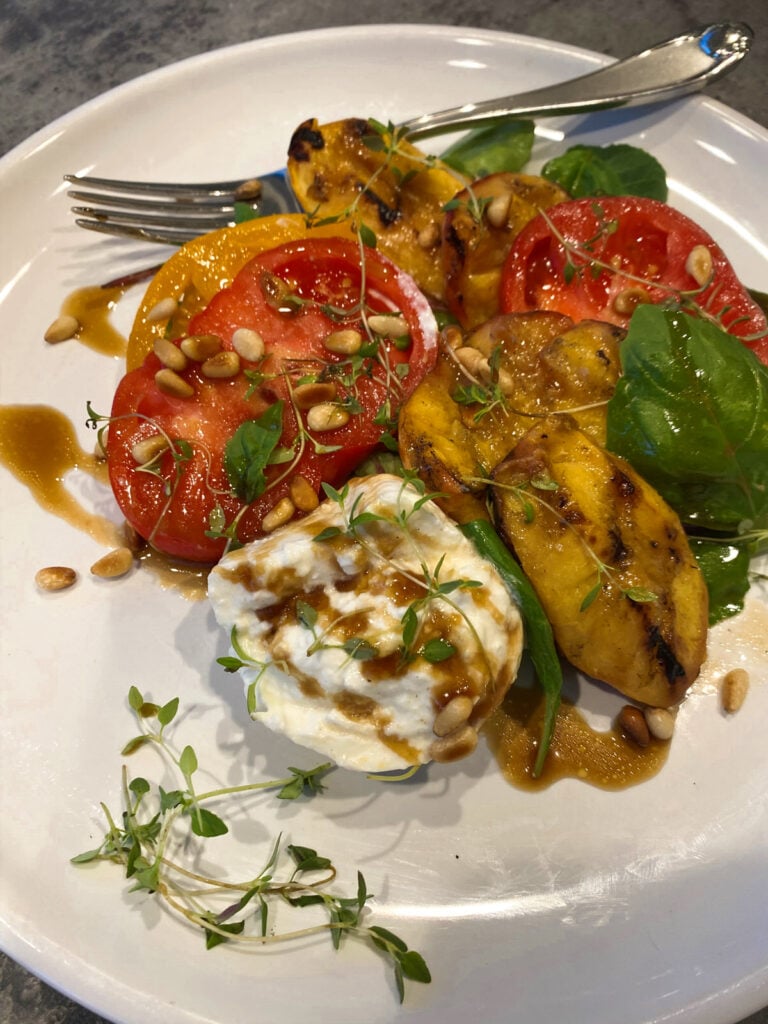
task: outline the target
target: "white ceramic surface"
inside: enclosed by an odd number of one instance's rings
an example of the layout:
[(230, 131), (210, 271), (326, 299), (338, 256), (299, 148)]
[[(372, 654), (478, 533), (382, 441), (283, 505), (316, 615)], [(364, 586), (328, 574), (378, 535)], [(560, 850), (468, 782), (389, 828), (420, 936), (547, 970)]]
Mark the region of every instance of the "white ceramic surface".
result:
[[(196, 747), (203, 767), (226, 783), (280, 776), (288, 764), (313, 765), (316, 759), (248, 722), (239, 681), (214, 664), (227, 647), (205, 603), (190, 603), (140, 571), (116, 585), (97, 582), (86, 571), (103, 549), (92, 539), (45, 513), (4, 469), (0, 478), (1, 607), (0, 762), (0, 941), (5, 951), (84, 1004), (124, 1024), (236, 1024), (245, 1019), (376, 1024), (383, 1021), (623, 1024), (672, 1021), (729, 1024), (768, 1002), (768, 760), (761, 721), (768, 713), (768, 614), (764, 594), (752, 596), (746, 614), (716, 630), (709, 663), (682, 711), (669, 761), (658, 778), (634, 789), (610, 794), (569, 780), (535, 795), (505, 784), (484, 745), (466, 764), (430, 769), (420, 783), (386, 787), (337, 771), (320, 799), (293, 805), (261, 797), (233, 821), (233, 840), (207, 854), (246, 876), (263, 862), (275, 832), (331, 856), (339, 869), (339, 889), (352, 894), (358, 867), (375, 893), (374, 920), (397, 931), (429, 960), (434, 984), (409, 987), (404, 1007), (398, 1010), (387, 966), (356, 943), (335, 954), (327, 938), (250, 954), (223, 947), (206, 953), (201, 937), (128, 889), (117, 868), (75, 869), (67, 860), (100, 838), (99, 801), (119, 807), (120, 747), (135, 731), (124, 697), (133, 683), (161, 702), (179, 694), (185, 712), (179, 736)], [(109, 93), (40, 132), (0, 162), (0, 402), (53, 404), (78, 424), (83, 445), (94, 443), (84, 426), (86, 401), (107, 410), (121, 365), (76, 344), (45, 346), (41, 336), (68, 292), (158, 259), (159, 250), (90, 236), (72, 226), (61, 176), (71, 171), (161, 179), (235, 177), (282, 165), (290, 131), (305, 117), (373, 116), (384, 120), (544, 84), (598, 66), (604, 58), (539, 40), (457, 28), (382, 25), (266, 39), (186, 61)], [(654, 153), (669, 170), (672, 201), (717, 237), (748, 284), (768, 291), (766, 163), (768, 140), (765, 130), (709, 100), (693, 99), (667, 107), (544, 123), (536, 152), (542, 158), (573, 142), (633, 141)], [(715, 681), (734, 664), (748, 664), (755, 681), (743, 712), (728, 719), (721, 712)], [(82, 578), (70, 593), (42, 595), (32, 581), (40, 565), (76, 565)], [(118, 520), (109, 495), (77, 476), (69, 482), (81, 500)], [(599, 719), (616, 703), (586, 682), (580, 689), (585, 707)], [(131, 767), (155, 779), (159, 763), (140, 754)], [(129, 302), (118, 320), (129, 323)]]

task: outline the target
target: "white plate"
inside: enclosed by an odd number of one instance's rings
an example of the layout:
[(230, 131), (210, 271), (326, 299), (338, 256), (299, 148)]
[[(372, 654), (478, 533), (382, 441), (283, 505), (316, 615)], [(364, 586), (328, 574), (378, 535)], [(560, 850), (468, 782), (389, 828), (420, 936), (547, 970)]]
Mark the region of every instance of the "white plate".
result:
[[(111, 1019), (136, 1023), (241, 1022), (247, 1015), (272, 1020), (465, 1022), (627, 1024), (670, 1019), (725, 1024), (768, 1003), (768, 761), (761, 718), (768, 716), (768, 614), (755, 600), (746, 619), (719, 630), (712, 660), (683, 711), (669, 761), (659, 778), (634, 789), (612, 794), (568, 781), (535, 795), (506, 785), (484, 747), (466, 764), (430, 770), (423, 784), (384, 788), (345, 772), (332, 775), (326, 796), (300, 806), (263, 798), (234, 830), (258, 867), (276, 830), (335, 859), (341, 889), (353, 892), (358, 867), (377, 896), (375, 918), (425, 954), (434, 974), (432, 986), (410, 985), (404, 1009), (397, 1010), (388, 968), (367, 950), (353, 944), (335, 954), (327, 939), (249, 956), (225, 947), (206, 953), (200, 935), (159, 912), (152, 900), (130, 897), (118, 868), (75, 869), (67, 859), (100, 838), (99, 800), (119, 806), (119, 749), (134, 730), (124, 699), (133, 682), (161, 701), (180, 694), (186, 714), (180, 736), (197, 747), (203, 766), (232, 783), (316, 761), (247, 722), (239, 684), (213, 662), (224, 648), (205, 603), (189, 603), (140, 572), (118, 584), (99, 584), (86, 571), (102, 550), (94, 541), (44, 513), (15, 479), (3, 471), (0, 529), (3, 553), (0, 838), (1, 933), (4, 949), (54, 985)], [(371, 115), (398, 120), (419, 112), (544, 84), (596, 67), (604, 58), (547, 42), (469, 29), (409, 26), (335, 30), (262, 40), (186, 61), (111, 92), (40, 132), (0, 163), (0, 214), (5, 242), (0, 257), (2, 403), (49, 402), (82, 425), (86, 400), (106, 410), (121, 366), (77, 345), (45, 346), (41, 335), (67, 293), (159, 256), (73, 228), (60, 176), (73, 171), (161, 179), (245, 176), (281, 165), (290, 131), (307, 116)], [(764, 130), (711, 101), (697, 99), (660, 109), (547, 124), (540, 155), (563, 148), (556, 134), (567, 128), (568, 142), (631, 139), (655, 153), (670, 171), (672, 201), (714, 233), (748, 283), (768, 291), (766, 165), (768, 138)], [(750, 665), (755, 681), (744, 712), (727, 720), (719, 710), (716, 674), (738, 662)], [(40, 595), (32, 582), (37, 567), (65, 562), (84, 572), (78, 587), (61, 595)], [(108, 510), (110, 498), (82, 485), (78, 492)], [(134, 767), (150, 775), (158, 769), (150, 757)]]

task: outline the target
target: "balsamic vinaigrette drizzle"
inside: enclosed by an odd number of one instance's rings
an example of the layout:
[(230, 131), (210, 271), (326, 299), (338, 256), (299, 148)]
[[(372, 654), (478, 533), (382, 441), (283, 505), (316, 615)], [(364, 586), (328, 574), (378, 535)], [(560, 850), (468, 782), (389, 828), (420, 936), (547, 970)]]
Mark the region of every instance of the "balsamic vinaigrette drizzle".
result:
[[(563, 699), (550, 751), (541, 778), (534, 778), (533, 771), (545, 702), (537, 689), (513, 685), (504, 701), (485, 726), (484, 734), (505, 778), (513, 785), (529, 790), (545, 788), (562, 777), (582, 780), (606, 790), (630, 787), (657, 774), (666, 760), (669, 744), (653, 740), (642, 750), (625, 738), (617, 727), (603, 732), (593, 729), (574, 705)], [(59, 410), (43, 405), (0, 406), (0, 462), (20, 481), (43, 508), (108, 547), (122, 546), (126, 542), (121, 529), (108, 519), (85, 509), (65, 486), (65, 476), (74, 470), (86, 473), (105, 486), (109, 485), (105, 460), (95, 451), (86, 452), (78, 442), (73, 423)], [(109, 286), (80, 288), (65, 299), (60, 312), (73, 316), (81, 326), (74, 340), (110, 358), (124, 357), (128, 342), (112, 325), (109, 314), (126, 290), (127, 282)], [(189, 599), (202, 599), (206, 592), (207, 569), (176, 563), (148, 547), (139, 554), (143, 568), (150, 570), (165, 588), (173, 588)]]

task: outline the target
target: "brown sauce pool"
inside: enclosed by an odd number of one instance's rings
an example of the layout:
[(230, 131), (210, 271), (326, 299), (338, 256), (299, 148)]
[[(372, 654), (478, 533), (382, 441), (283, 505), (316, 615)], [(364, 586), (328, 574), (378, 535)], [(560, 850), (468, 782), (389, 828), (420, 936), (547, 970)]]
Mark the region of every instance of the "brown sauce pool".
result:
[(73, 292), (63, 301), (61, 313), (73, 316), (80, 325), (75, 340), (103, 355), (118, 358), (125, 357), (127, 349), (127, 340), (111, 323), (111, 313), (117, 303), (127, 290), (127, 285), (88, 286)]
[(647, 747), (641, 748), (625, 737), (617, 726), (603, 732), (593, 728), (573, 703), (564, 698), (559, 710), (552, 742), (541, 776), (535, 779), (533, 772), (545, 706), (543, 696), (538, 689), (514, 684), (502, 704), (485, 725), (483, 731), (496, 760), (506, 779), (515, 786), (530, 790), (544, 789), (563, 778), (577, 779), (607, 790), (616, 790), (630, 787), (651, 778), (660, 771), (667, 759), (670, 743), (652, 739)]

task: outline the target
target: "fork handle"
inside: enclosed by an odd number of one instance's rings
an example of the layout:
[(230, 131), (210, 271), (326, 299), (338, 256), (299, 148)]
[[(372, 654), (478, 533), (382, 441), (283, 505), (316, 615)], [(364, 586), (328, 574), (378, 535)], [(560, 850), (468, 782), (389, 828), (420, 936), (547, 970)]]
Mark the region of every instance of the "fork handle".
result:
[(680, 97), (699, 90), (716, 78), (728, 72), (747, 55), (754, 34), (747, 24), (725, 22), (710, 25), (668, 40), (646, 50), (597, 70), (555, 85), (503, 98), (469, 104), (414, 118), (399, 125), (410, 139), (486, 124), (507, 117), (540, 117), (593, 111)]

